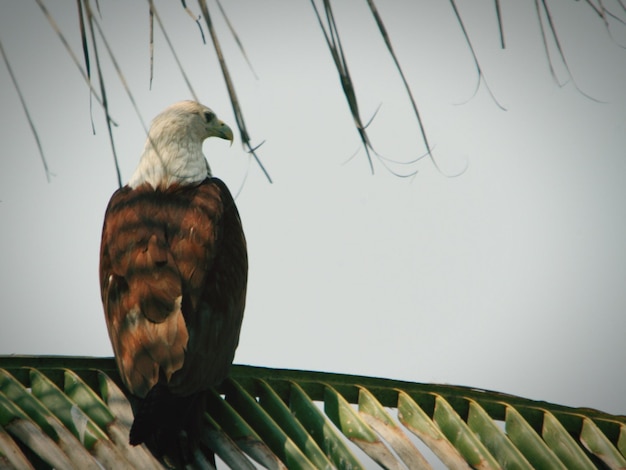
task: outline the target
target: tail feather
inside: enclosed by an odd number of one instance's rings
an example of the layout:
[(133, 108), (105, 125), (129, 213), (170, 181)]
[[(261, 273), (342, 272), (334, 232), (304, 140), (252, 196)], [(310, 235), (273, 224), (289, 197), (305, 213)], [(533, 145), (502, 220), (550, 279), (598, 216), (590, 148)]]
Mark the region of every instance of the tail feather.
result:
[(194, 451), (198, 444), (205, 407), (205, 397), (204, 392), (199, 392), (190, 396), (184, 397), (173, 395), (165, 384), (159, 383), (152, 388), (145, 398), (136, 400), (134, 413), (135, 417), (130, 431), (129, 440), (130, 445), (137, 445), (144, 443), (157, 458), (175, 467), (183, 466), (193, 460)]

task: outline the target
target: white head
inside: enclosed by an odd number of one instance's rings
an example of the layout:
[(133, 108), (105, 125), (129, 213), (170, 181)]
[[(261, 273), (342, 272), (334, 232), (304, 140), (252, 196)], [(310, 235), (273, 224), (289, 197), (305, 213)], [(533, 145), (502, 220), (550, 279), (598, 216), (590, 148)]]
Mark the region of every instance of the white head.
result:
[(172, 105), (156, 116), (152, 122), (147, 141), (138, 166), (128, 184), (134, 189), (147, 181), (153, 188), (162, 187), (167, 187), (173, 184), (191, 184), (199, 182), (212, 175), (207, 161), (202, 152), (202, 144), (205, 139), (212, 136), (233, 141), (233, 134), (231, 129), (220, 120), (216, 116), (211, 109), (195, 101), (181, 101)]

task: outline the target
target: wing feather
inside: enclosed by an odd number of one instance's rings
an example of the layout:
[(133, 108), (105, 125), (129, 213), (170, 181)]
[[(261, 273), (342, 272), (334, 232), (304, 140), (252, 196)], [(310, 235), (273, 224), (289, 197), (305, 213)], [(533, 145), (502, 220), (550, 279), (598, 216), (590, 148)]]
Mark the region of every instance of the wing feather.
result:
[(245, 302), (247, 275), (247, 257), (245, 240), (238, 213), (229, 191), (220, 180), (214, 178), (192, 187), (174, 187), (156, 191), (147, 185), (132, 189), (125, 187), (113, 194), (106, 212), (102, 236), (100, 269), (101, 291), (108, 330), (122, 379), (133, 394), (143, 398), (157, 382), (164, 380), (175, 394), (188, 395), (217, 384), (226, 376), (237, 346)]

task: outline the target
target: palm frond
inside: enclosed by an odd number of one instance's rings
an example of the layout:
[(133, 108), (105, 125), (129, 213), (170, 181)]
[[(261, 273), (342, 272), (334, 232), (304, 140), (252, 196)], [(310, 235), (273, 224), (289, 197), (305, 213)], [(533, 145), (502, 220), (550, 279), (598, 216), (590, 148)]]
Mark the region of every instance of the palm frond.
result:
[[(201, 442), (232, 468), (253, 468), (253, 461), (266, 468), (371, 468), (373, 462), (385, 468), (426, 469), (441, 463), (451, 468), (623, 468), (626, 464), (626, 416), (616, 416), (585, 408), (571, 408), (500, 393), (455, 386), (414, 383), (359, 376), (241, 366), (233, 366), (230, 378), (218, 389), (210, 393)], [(0, 356), (0, 461), (21, 468), (39, 467), (78, 468), (162, 468), (144, 447), (130, 447), (127, 443), (132, 412), (112, 359), (102, 358)], [(208, 461), (208, 455), (197, 455), (198, 460)]]
[[(353, 78), (349, 72), (346, 59), (339, 36), (339, 30), (331, 6), (331, 0), (311, 0), (314, 11), (340, 77), (340, 83), (372, 172), (374, 168), (372, 158), (377, 157), (390, 172), (399, 176), (413, 176), (418, 170), (413, 170), (400, 174), (392, 170), (388, 164), (392, 159), (383, 158), (374, 150), (359, 110)], [(91, 90), (90, 105), (93, 96), (104, 108), (119, 185), (121, 179), (111, 127), (116, 123), (112, 119), (105, 93), (104, 78), (99, 65), (98, 51), (93, 34), (86, 31), (93, 29), (94, 23), (88, 0), (77, 0), (78, 12), (78, 27), (82, 44), (85, 71), (63, 35), (43, 4), (43, 0), (35, 0), (76, 64)], [(243, 118), (243, 112), (216, 33), (206, 0), (198, 0), (200, 15), (192, 11), (185, 0), (181, 0), (182, 7), (199, 28), (202, 41), (207, 42), (201, 22), (203, 16), (215, 49), (244, 147), (257, 163), (270, 183), (272, 179), (256, 152), (258, 146), (251, 143), (249, 133)], [(554, 68), (554, 60), (549, 50), (549, 42), (553, 46), (575, 88), (583, 95), (595, 101), (600, 101), (580, 89), (569, 66), (564, 48), (559, 38), (553, 16), (545, 0), (535, 0), (535, 8), (550, 71), (557, 84), (562, 87)], [(419, 126), (421, 139), (426, 147), (426, 153), (406, 162), (398, 162), (406, 167), (428, 155), (436, 166), (422, 120), (411, 91), (391, 44), (389, 36), (373, 0), (368, 0), (369, 7), (378, 27), (378, 31), (385, 43), (403, 82)], [(586, 0), (578, 3), (600, 19), (615, 43), (624, 48), (613, 36), (612, 25), (626, 26), (623, 12), (626, 12), (626, 6), (623, 0), (616, 0), (617, 5), (607, 5), (602, 1)], [(477, 74), (476, 85), (470, 100), (483, 85), (497, 106), (504, 109), (486, 81), (485, 74), (456, 1), (450, 0), (452, 10), (472, 57)], [(155, 7), (153, 0), (148, 0), (149, 10), (149, 53), (150, 69), (149, 88), (152, 83), (154, 71), (154, 23), (156, 19), (191, 92), (195, 98), (195, 93), (188, 78), (184, 72)], [(256, 78), (255, 72), (239, 38), (221, 2), (216, 1), (222, 17), (243, 57)], [(500, 46), (505, 48), (505, 34), (501, 1), (495, 0), (493, 4), (497, 18)], [(93, 89), (91, 82), (91, 66), (94, 61), (96, 66), (102, 97)], [(104, 34), (100, 31), (101, 41), (106, 41)], [(100, 14), (98, 1), (95, 7)], [(315, 5), (320, 2), (323, 6), (319, 8)]]

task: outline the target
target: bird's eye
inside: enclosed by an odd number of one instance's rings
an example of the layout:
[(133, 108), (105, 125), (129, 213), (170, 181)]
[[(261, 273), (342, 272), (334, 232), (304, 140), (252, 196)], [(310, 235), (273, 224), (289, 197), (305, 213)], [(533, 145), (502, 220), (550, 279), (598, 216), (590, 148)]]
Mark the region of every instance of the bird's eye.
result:
[(212, 112), (207, 111), (207, 112), (204, 113), (204, 116), (207, 122), (211, 122), (215, 117), (215, 114)]

